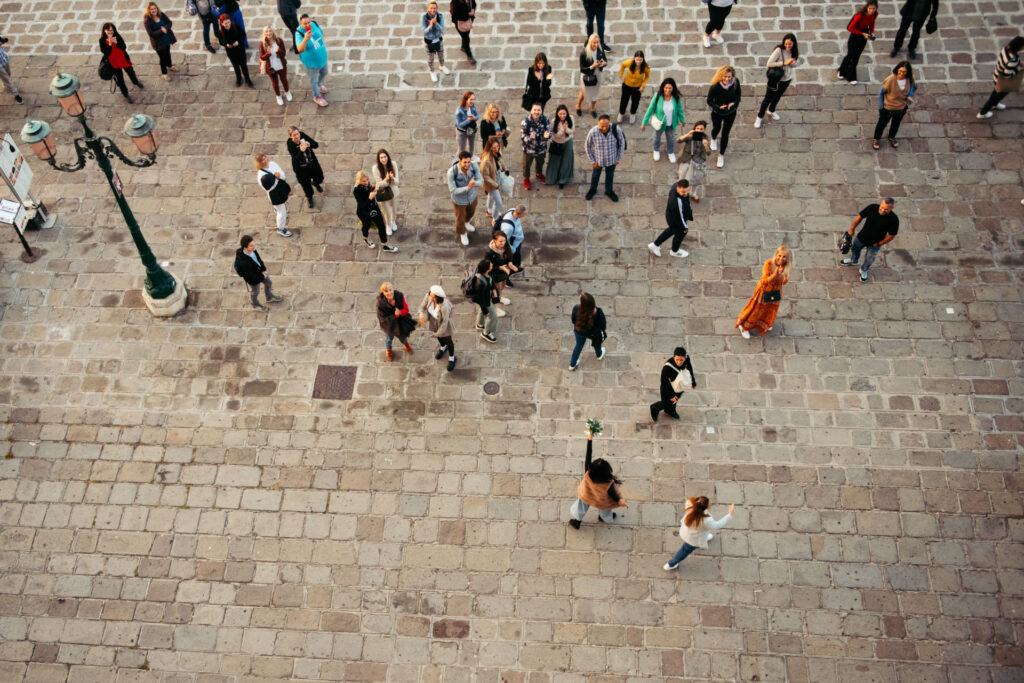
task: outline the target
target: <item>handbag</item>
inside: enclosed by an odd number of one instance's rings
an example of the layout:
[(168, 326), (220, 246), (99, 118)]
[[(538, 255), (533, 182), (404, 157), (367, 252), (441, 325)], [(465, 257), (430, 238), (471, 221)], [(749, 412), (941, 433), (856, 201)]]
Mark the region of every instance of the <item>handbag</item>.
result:
[(523, 110), (529, 111), (531, 110), (534, 99), (531, 95), (530, 90), (526, 89), (523, 94), (521, 100), (521, 106)]
[(781, 301), (781, 290), (773, 290), (769, 291), (764, 291), (762, 297), (762, 303), (775, 303)]
[(850, 234), (846, 232), (842, 232), (840, 237), (838, 241), (837, 245), (841, 253), (845, 255), (850, 252), (852, 244), (852, 238)]
[(767, 79), (769, 83), (781, 81), (785, 73), (783, 67), (778, 66), (774, 66), (768, 68), (766, 72)]
[(379, 189), (378, 188), (375, 198), (378, 202), (381, 201), (390, 201), (394, 199), (394, 192), (391, 186), (385, 186)]
[(506, 171), (499, 172), (499, 186), (501, 193), (506, 195), (511, 196), (514, 190), (515, 185), (515, 181), (512, 175)]
[(994, 90), (998, 93), (1005, 93), (1016, 92), (1021, 88), (1022, 80), (1024, 80), (1024, 70), (1020, 71), (1014, 76), (1010, 78), (1001, 78), (996, 79)]
[(659, 131), (661, 130), (664, 124), (664, 120), (660, 119), (656, 116), (652, 116), (649, 121), (649, 122), (654, 130)]
[(461, 33), (467, 33), (471, 31), (473, 24), (473, 18), (463, 21), (456, 21), (457, 31)]
[(186, 0), (185, 5), (187, 13), (191, 16), (196, 16), (198, 13), (198, 8), (195, 0)]
[(107, 81), (111, 80), (114, 74), (114, 70), (109, 61), (108, 57), (104, 55), (101, 60), (98, 70), (98, 75), (102, 80)]
[(589, 71), (583, 74), (583, 84), (589, 87), (598, 85), (598, 77), (597, 73), (593, 70), (587, 70)]

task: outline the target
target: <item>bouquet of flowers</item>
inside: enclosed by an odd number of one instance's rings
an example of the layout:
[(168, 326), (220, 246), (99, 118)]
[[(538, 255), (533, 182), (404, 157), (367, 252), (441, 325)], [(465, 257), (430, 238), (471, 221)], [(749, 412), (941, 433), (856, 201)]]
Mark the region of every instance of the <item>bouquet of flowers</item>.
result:
[(603, 429), (602, 425), (597, 419), (593, 418), (588, 418), (586, 421), (587, 429), (588, 433), (595, 436), (599, 434)]

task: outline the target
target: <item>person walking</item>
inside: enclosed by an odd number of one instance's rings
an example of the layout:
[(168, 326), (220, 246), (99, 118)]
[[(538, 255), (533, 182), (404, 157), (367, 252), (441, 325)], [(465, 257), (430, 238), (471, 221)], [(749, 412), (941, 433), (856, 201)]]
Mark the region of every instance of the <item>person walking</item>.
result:
[(936, 16), (939, 8), (939, 0), (906, 0), (900, 10), (901, 22), (895, 37), (893, 47), (890, 53), (890, 58), (895, 58), (901, 50), (907, 31), (912, 27), (910, 39), (908, 45), (908, 55), (911, 60), (916, 59), (917, 55), (916, 50), (922, 27), (928, 24), (927, 32), (932, 34), (937, 28)]
[(220, 43), (219, 13), (219, 9), (213, 0), (196, 0), (196, 6), (197, 12), (201, 20), (203, 28), (203, 37), (205, 49), (212, 54), (215, 54), (218, 50), (211, 44), (210, 37), (211, 28), (215, 37)]
[(719, 44), (725, 43), (720, 33), (724, 27), (725, 20), (730, 13), (734, 5), (738, 4), (737, 0), (709, 0), (706, 4), (709, 14), (709, 20), (704, 30), (703, 38), (703, 47), (710, 48), (712, 38)]
[(690, 198), (694, 203), (699, 203), (704, 181), (706, 174), (706, 158), (710, 153), (710, 149), (706, 135), (706, 122), (702, 120), (696, 122), (693, 129), (676, 140), (677, 145), (680, 152), (677, 179), (682, 180), (687, 180), (689, 184)]
[(490, 343), (496, 343), (497, 316), (494, 305), (497, 295), (491, 276), (492, 264), (488, 259), (482, 259), (478, 264), (472, 280), (466, 293), (478, 308), (475, 327), (479, 332), (481, 338)]
[(445, 65), (445, 59), (443, 41), (444, 21), (443, 17), (438, 11), (438, 3), (432, 1), (428, 3), (426, 12), (421, 19), (421, 26), (424, 38), (429, 74), (432, 81), (437, 83), (438, 77), (434, 69), (434, 60), (436, 55), (440, 69), (445, 75), (450, 74), (449, 70)]
[(637, 50), (633, 57), (622, 62), (620, 66), (619, 76), (622, 81), (619, 111), (617, 122), (621, 124), (627, 119), (626, 109), (629, 104), (628, 122), (634, 123), (643, 90), (650, 76), (651, 71), (643, 50)]
[[(720, 151), (716, 166), (722, 169), (729, 140), (729, 134), (735, 121), (737, 111), (742, 95), (740, 83), (733, 66), (724, 66), (718, 69), (712, 80), (706, 101), (711, 109), (712, 129), (710, 147), (712, 151)], [(721, 136), (719, 142), (719, 132)]]
[(776, 112), (776, 107), (792, 81), (794, 65), (798, 62), (799, 50), (796, 35), (789, 33), (783, 37), (782, 42), (775, 47), (766, 64), (768, 81), (765, 95), (761, 103), (754, 127), (759, 129), (767, 112), (775, 120), (779, 120), (780, 116)]
[(279, 15), (285, 25), (292, 34), (293, 42), (292, 52), (298, 53), (297, 47), (298, 41), (296, 34), (299, 24), (299, 20), (297, 11), (301, 6), (301, 0), (277, 0), (277, 6)]
[(588, 438), (583, 477), (577, 491), (578, 499), (571, 505), (569, 525), (575, 529), (579, 529), (586, 512), (592, 507), (598, 510), (599, 522), (610, 523), (617, 519), (616, 508), (628, 506), (619, 488), (622, 482), (613, 473), (611, 465), (602, 458), (592, 459), (592, 448), (593, 436), (588, 427)]
[(461, 39), (461, 49), (464, 53), (471, 64), (476, 66), (477, 62), (473, 55), (470, 44), (470, 33), (472, 29), (475, 18), (476, 0), (451, 0), (450, 5), (450, 12), (452, 20)]
[(668, 200), (665, 213), (667, 226), (654, 242), (648, 244), (648, 249), (656, 256), (661, 257), (660, 245), (671, 237), (672, 241), (670, 255), (679, 258), (686, 258), (690, 253), (680, 248), (681, 244), (688, 232), (688, 225), (693, 219), (689, 198), (690, 188), (689, 181), (684, 179), (676, 182), (669, 191)]
[(867, 281), (867, 274), (881, 247), (894, 239), (898, 233), (899, 225), (899, 218), (894, 212), (894, 198), (885, 198), (881, 203), (868, 205), (856, 216), (847, 233), (852, 237), (858, 224), (864, 220), (864, 225), (851, 243), (851, 255), (840, 262), (848, 267), (859, 265), (861, 250), (865, 251), (864, 261), (860, 268), (861, 282)]
[(259, 47), (260, 70), (268, 76), (275, 94), (277, 104), (283, 106), (285, 101), (282, 99), (281, 86), (284, 90), (284, 95), (288, 102), (293, 100), (287, 76), (287, 67), (286, 48), (283, 40), (277, 37), (273, 29), (268, 26), (263, 29), (263, 35)]
[[(506, 210), (496, 222), (496, 227), (504, 232), (508, 240), (512, 255), (511, 263), (514, 267), (510, 275), (522, 275), (525, 270), (522, 266), (522, 247), (525, 237), (521, 219), (526, 213), (526, 207), (520, 203), (512, 209)], [(507, 282), (508, 287), (513, 289), (514, 285), (510, 277)]]
[(298, 181), (302, 187), (308, 203), (309, 208), (314, 208), (313, 188), (323, 194), (324, 173), (315, 153), (319, 145), (314, 139), (294, 126), (289, 126), (289, 136), (286, 146), (292, 161), (292, 167)]
[(422, 301), (418, 311), (419, 323), (421, 327), (427, 327), (433, 334), (439, 346), (434, 360), (439, 360), (447, 353), (448, 357), (447, 372), (453, 371), (456, 365), (455, 347), (453, 338), (454, 332), (454, 313), (453, 306), (440, 285), (432, 285)]
[(224, 13), (219, 16), (220, 28), (220, 40), (225, 49), (236, 76), (236, 87), (241, 86), (244, 78), (245, 83), (251, 88), (255, 88), (248, 72), (246, 49), (244, 45), (245, 37), (243, 29), (233, 22), (229, 14)]
[(260, 303), (258, 297), (261, 283), (263, 285), (266, 301), (270, 303), (277, 303), (284, 300), (280, 297), (274, 295), (272, 291), (272, 281), (267, 272), (266, 266), (256, 249), (256, 244), (253, 237), (249, 235), (242, 235), (240, 242), (240, 248), (235, 251), (234, 270), (246, 283), (249, 288), (252, 307), (265, 311), (270, 310), (264, 305)]
[(1021, 68), (1020, 52), (1024, 47), (1024, 36), (1017, 36), (1008, 43), (999, 54), (996, 67), (993, 76), (994, 88), (990, 96), (977, 115), (978, 119), (991, 118), (993, 108), (1003, 110), (1007, 106), (1000, 101), (1009, 93), (1018, 91), (1024, 78), (1024, 72)]
[(863, 7), (858, 10), (848, 23), (847, 30), (849, 34), (847, 45), (847, 53), (841, 63), (837, 72), (837, 77), (851, 84), (857, 84), (857, 66), (862, 53), (868, 41), (874, 41), (874, 27), (878, 12), (878, 0), (867, 0)]
[(562, 104), (556, 109), (554, 121), (551, 126), (552, 135), (548, 146), (548, 164), (544, 182), (549, 185), (557, 183), (560, 189), (564, 188), (565, 184), (573, 180), (575, 170), (574, 167), (573, 120), (566, 105)]
[[(498, 303), (509, 306), (512, 301), (503, 295), (504, 286), (509, 280), (511, 274), (517, 270), (511, 263), (513, 254), (508, 245), (508, 238), (500, 228), (495, 228), (492, 234), (492, 238), (484, 258), (491, 262), (492, 266), (490, 274), (498, 299)], [(505, 317), (506, 312), (499, 308), (495, 309), (497, 317)]]
[(9, 55), (4, 48), (3, 45), (7, 43), (9, 39), (0, 36), (0, 82), (2, 82), (5, 88), (14, 98), (17, 103), (22, 103), (23, 100), (17, 87), (13, 82), (9, 62)]
[(458, 161), (449, 168), (446, 177), (456, 219), (456, 233), (464, 247), (469, 244), (467, 232), (474, 232), (475, 228), (471, 222), (477, 206), (477, 185), (483, 185), (483, 179), (479, 168), (468, 151), (461, 151), (458, 157)]
[(352, 191), (357, 203), (357, 215), (361, 223), (361, 229), (364, 242), (370, 248), (377, 247), (369, 238), (369, 231), (371, 227), (376, 227), (383, 252), (397, 252), (397, 248), (388, 244), (388, 235), (379, 206), (376, 201), (377, 191), (370, 186), (369, 177), (361, 170), (356, 172), (356, 181)]
[(485, 111), (485, 114), (479, 128), (481, 142), (485, 144), (493, 137), (497, 136), (503, 147), (507, 147), (510, 133), (505, 118), (502, 114), (500, 107), (495, 103), (489, 103)]
[(324, 96), (328, 91), (324, 83), (329, 71), (327, 49), (319, 25), (312, 21), (308, 14), (304, 14), (300, 17), (299, 26), (295, 33), (300, 41), (296, 48), (300, 55), (300, 60), (306, 69), (313, 98), (318, 106), (325, 107), (329, 104)]
[(605, 52), (612, 52), (611, 48), (607, 46), (605, 35), (606, 0), (583, 0), (583, 4), (586, 15), (586, 33), (588, 36), (596, 33), (599, 37), (600, 45)]
[(660, 160), (661, 139), (664, 134), (668, 151), (670, 163), (676, 163), (675, 148), (675, 128), (684, 124), (684, 116), (681, 99), (674, 78), (666, 78), (662, 82), (657, 93), (651, 102), (641, 122), (641, 130), (644, 130), (649, 122), (655, 130), (653, 141), (653, 156), (654, 162)]
[(614, 191), (613, 184), (615, 168), (621, 160), (626, 144), (625, 137), (619, 125), (611, 125), (608, 115), (602, 115), (597, 124), (588, 133), (585, 144), (587, 154), (592, 166), (591, 180), (590, 187), (586, 195), (588, 201), (592, 199), (596, 193), (602, 170), (605, 172), (605, 194), (616, 203), (619, 199)]
[(688, 380), (692, 390), (696, 388), (695, 375), (685, 347), (679, 346), (674, 349), (673, 355), (662, 367), (659, 386), (660, 400), (650, 405), (649, 409), (653, 421), (657, 422), (659, 414), (663, 411), (670, 417), (674, 419), (680, 419), (677, 409), (678, 398), (682, 395)]
[(254, 155), (254, 160), (257, 171), (257, 181), (267, 194), (276, 215), (276, 225), (279, 235), (286, 237), (292, 237), (293, 233), (286, 228), (287, 217), (286, 204), (291, 189), (286, 180), (285, 173), (276, 162), (271, 162), (266, 154), (258, 153)]
[(710, 531), (722, 528), (731, 520), (735, 509), (735, 504), (730, 504), (727, 514), (719, 520), (715, 520), (707, 511), (710, 504), (708, 498), (704, 496), (687, 498), (684, 515), (681, 520), (679, 534), (683, 542), (682, 546), (662, 568), (667, 571), (675, 570), (682, 561), (698, 548), (706, 549), (713, 535)]
[(144, 18), (144, 27), (149, 37), (151, 45), (158, 57), (162, 78), (170, 81), (169, 71), (178, 71), (177, 67), (173, 66), (170, 53), (171, 47), (177, 40), (172, 29), (172, 21), (163, 13), (155, 2), (149, 2), (146, 7)]
[(478, 130), (478, 112), (475, 106), (475, 94), (471, 91), (466, 91), (463, 95), (455, 114), (456, 141), (460, 152), (468, 151), (473, 157), (476, 137)]
[(502, 149), (501, 138), (493, 136), (485, 140), (481, 158), (480, 168), (483, 181), (483, 191), (486, 196), (487, 215), (491, 218), (492, 223), (501, 215), (503, 208), (503, 202), (501, 196), (501, 184), (502, 174), (507, 175), (507, 170), (502, 160)]
[(246, 29), (241, 9), (237, 0), (216, 0), (219, 6), (218, 15), (227, 15), (231, 18), (231, 23), (239, 28), (243, 37), (242, 45), (246, 50), (249, 47), (247, 37)]
[(584, 101), (589, 102), (589, 109), (592, 117), (597, 118), (596, 105), (600, 92), (600, 75), (607, 63), (604, 51), (601, 47), (601, 43), (597, 34), (591, 34), (579, 57), (580, 71), (580, 91), (576, 106), (576, 116), (582, 116), (582, 108)]
[(570, 370), (574, 371), (579, 366), (580, 356), (587, 340), (591, 341), (597, 359), (602, 360), (606, 354), (602, 343), (607, 337), (605, 314), (601, 308), (596, 306), (594, 298), (591, 294), (585, 292), (581, 294), (579, 303), (573, 307), (570, 317), (573, 328), (575, 343), (570, 359)]
[(553, 78), (552, 70), (545, 53), (541, 52), (536, 54), (533, 65), (528, 68), (524, 93), (521, 99), (521, 107), (529, 113), (534, 103), (539, 103), (543, 109), (551, 97), (551, 86)]
[(889, 130), (888, 142), (893, 149), (898, 148), (900, 143), (895, 139), (902, 121), (914, 99), (916, 88), (911, 65), (908, 61), (902, 61), (894, 67), (892, 73), (883, 82), (878, 95), (879, 118), (874, 130), (872, 148), (877, 151), (880, 147), (879, 142), (888, 124)]
[(385, 359), (390, 362), (394, 360), (394, 356), (392, 347), (394, 339), (398, 338), (407, 354), (411, 355), (414, 351), (408, 342), (408, 337), (416, 328), (416, 323), (411, 317), (407, 300), (401, 291), (396, 290), (390, 282), (384, 282), (380, 287), (376, 303), (376, 309), (379, 326), (385, 335)]
[(397, 164), (391, 158), (389, 152), (382, 148), (376, 153), (376, 161), (371, 168), (375, 189), (377, 193), (375, 199), (379, 207), (386, 226), (386, 231), (389, 236), (397, 230), (395, 202), (399, 189)]
[(750, 330), (755, 329), (763, 336), (772, 329), (780, 304), (782, 286), (788, 283), (792, 266), (792, 259), (789, 249), (785, 246), (780, 246), (772, 257), (763, 264), (761, 277), (754, 292), (737, 319), (735, 325), (745, 339), (750, 339)]
[(136, 74), (129, 56), (126, 50), (126, 44), (113, 23), (108, 22), (103, 24), (99, 44), (101, 52), (111, 68), (111, 76), (125, 99), (130, 103), (134, 103), (127, 90), (124, 75), (127, 74), (132, 83), (139, 89), (145, 89)]
[(540, 103), (534, 103), (528, 116), (523, 120), (521, 127), (523, 178), (523, 185), (526, 190), (531, 190), (530, 171), (532, 165), (539, 181), (545, 184), (544, 162), (551, 133), (548, 118), (544, 116), (542, 107)]

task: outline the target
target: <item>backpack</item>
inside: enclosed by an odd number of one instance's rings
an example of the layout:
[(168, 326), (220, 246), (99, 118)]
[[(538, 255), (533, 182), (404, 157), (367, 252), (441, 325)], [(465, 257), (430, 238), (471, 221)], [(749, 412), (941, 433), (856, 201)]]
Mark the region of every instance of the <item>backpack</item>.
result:
[[(445, 170), (441, 177), (441, 184), (447, 187), (448, 185), (448, 175), (452, 169), (458, 166), (458, 159), (456, 159), (449, 168)], [(470, 174), (474, 175), (472, 172), (475, 167), (479, 173), (479, 165), (475, 162), (471, 162)], [(482, 188), (482, 185), (479, 186)]]
[[(611, 124), (611, 128), (613, 135), (615, 135), (617, 146), (619, 138), (618, 135), (620, 128), (618, 124)], [(619, 151), (622, 153), (628, 149), (628, 140), (623, 132), (622, 137), (623, 144), (622, 147)]]
[(467, 268), (467, 277), (463, 279), (460, 285), (460, 291), (468, 298), (472, 299), (476, 289), (476, 273), (475, 269)]

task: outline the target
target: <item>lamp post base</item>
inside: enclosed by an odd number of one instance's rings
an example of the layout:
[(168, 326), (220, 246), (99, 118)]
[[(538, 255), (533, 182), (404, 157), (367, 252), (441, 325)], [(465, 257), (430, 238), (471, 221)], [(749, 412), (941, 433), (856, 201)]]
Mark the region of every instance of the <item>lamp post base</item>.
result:
[(170, 296), (162, 299), (154, 299), (143, 289), (141, 293), (144, 302), (154, 317), (169, 317), (175, 315), (186, 307), (188, 302), (188, 293), (184, 285), (175, 277), (172, 274), (171, 277), (174, 281), (174, 289)]
[(25, 263), (33, 263), (46, 254), (46, 250), (35, 246), (31, 254), (23, 252), (20, 257), (21, 261)]

